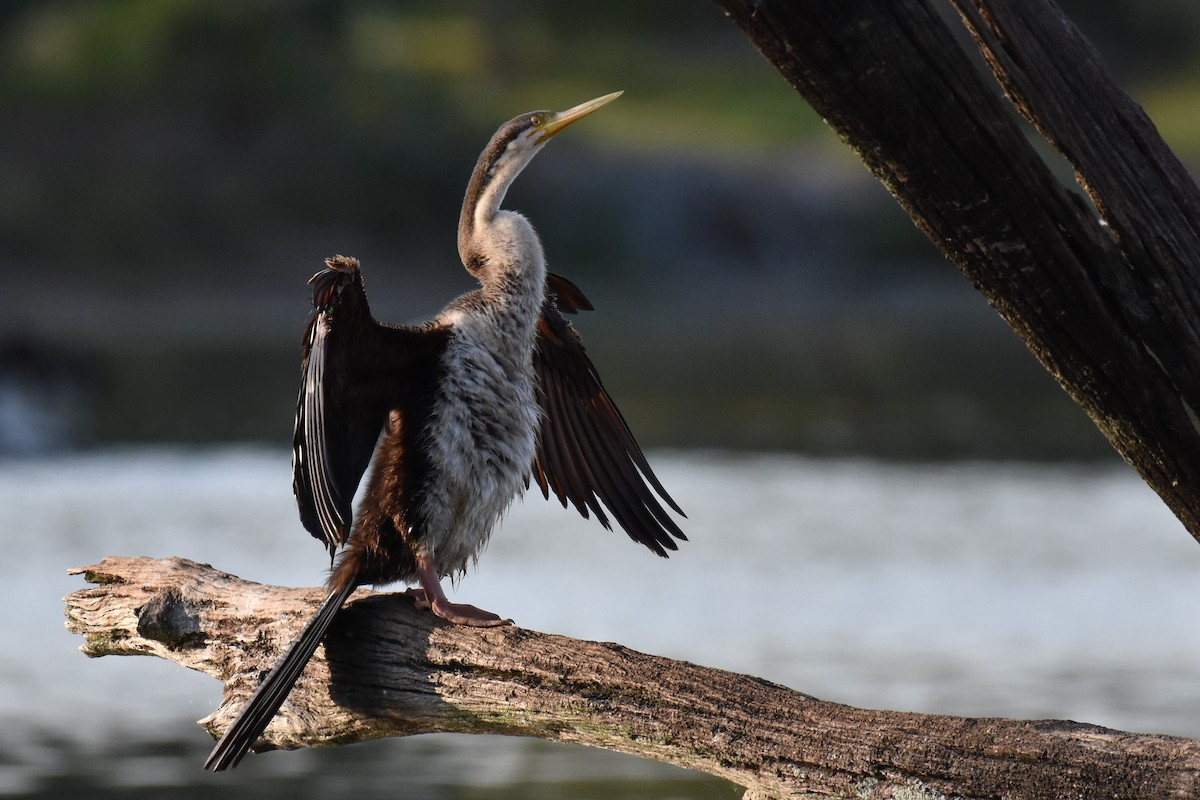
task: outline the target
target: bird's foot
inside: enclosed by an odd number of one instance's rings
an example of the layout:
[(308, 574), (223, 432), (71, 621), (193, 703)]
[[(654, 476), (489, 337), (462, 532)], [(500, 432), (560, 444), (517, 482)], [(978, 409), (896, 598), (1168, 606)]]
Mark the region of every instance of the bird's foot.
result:
[(514, 624), (511, 619), (505, 619), (495, 614), (469, 604), (460, 604), (452, 603), (439, 591), (431, 602), (423, 588), (411, 588), (407, 593), (414, 598), (418, 609), (430, 610), (437, 616), (457, 625), (477, 627), (494, 627)]

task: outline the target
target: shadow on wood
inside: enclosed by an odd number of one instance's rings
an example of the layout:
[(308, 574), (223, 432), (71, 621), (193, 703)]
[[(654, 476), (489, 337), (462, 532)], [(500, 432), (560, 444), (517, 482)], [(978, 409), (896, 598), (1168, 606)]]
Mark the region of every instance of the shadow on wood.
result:
[[(259, 744), (258, 750), (328, 745), (435, 731), (521, 735), (606, 748), (706, 772), (746, 786), (755, 798), (804, 796), (893, 797), (903, 788), (920, 796), (1020, 797), (1103, 796), (1114, 798), (1195, 797), (1200, 791), (1200, 741), (1121, 732), (1072, 722), (978, 719), (858, 709), (820, 700), (764, 680), (636, 652), (617, 644), (583, 641), (511, 627), (486, 629), (454, 627), (418, 610), (405, 594), (375, 594), (362, 590), (346, 608)], [(67, 628), (85, 637), (85, 655), (154, 655), (214, 676), (227, 684), (223, 704), (200, 724), (215, 735), (231, 723), (238, 709), (324, 596), (323, 589), (293, 589), (255, 584), (185, 559), (113, 558), (73, 571), (95, 585), (67, 596)]]

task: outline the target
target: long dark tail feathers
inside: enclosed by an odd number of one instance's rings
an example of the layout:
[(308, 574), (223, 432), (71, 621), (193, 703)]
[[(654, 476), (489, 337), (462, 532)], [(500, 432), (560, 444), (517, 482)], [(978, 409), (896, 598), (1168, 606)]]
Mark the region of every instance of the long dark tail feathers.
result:
[(218, 742), (204, 764), (206, 770), (219, 771), (234, 768), (257, 740), (280, 708), (322, 640), (338, 611), (356, 588), (350, 584), (341, 589), (331, 592), (291, 645), (286, 653), (262, 682), (243, 708), (238, 717)]

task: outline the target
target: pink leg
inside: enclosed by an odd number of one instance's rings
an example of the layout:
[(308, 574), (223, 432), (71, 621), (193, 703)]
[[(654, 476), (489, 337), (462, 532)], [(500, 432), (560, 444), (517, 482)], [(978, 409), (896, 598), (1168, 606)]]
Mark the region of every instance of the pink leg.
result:
[(442, 591), (436, 569), (430, 560), (423, 556), (417, 557), (421, 588), (409, 591), (416, 598), (417, 608), (429, 609), (437, 616), (457, 625), (481, 627), (492, 627), (512, 624), (511, 620), (503, 619), (497, 615), (468, 604), (459, 604), (451, 603)]

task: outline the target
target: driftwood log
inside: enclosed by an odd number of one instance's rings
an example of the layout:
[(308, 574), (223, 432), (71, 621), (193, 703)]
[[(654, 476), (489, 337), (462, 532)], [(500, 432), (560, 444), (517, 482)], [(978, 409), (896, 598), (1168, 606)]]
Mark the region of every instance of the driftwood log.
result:
[[(778, 71), (855, 151), (942, 253), (964, 273), (1121, 454), (1156, 491), (1196, 539), (1200, 535), (1200, 191), (1139, 106), (1112, 79), (1094, 48), (1050, 0), (951, 0), (1011, 103), (1007, 104), (952, 30), (948, 4), (931, 0), (716, 0)], [(1014, 105), (1070, 163), (1085, 194), (1060, 182), (1021, 124)]]
[[(419, 611), (405, 594), (373, 594), (363, 589), (344, 610), (260, 745), (260, 749), (307, 747), (429, 732), (502, 733), (596, 746), (703, 771), (748, 787), (748, 798), (823, 796), (870, 798), (967, 796), (981, 798), (1105, 797), (1110, 798), (1192, 798), (1200, 796), (1200, 741), (1122, 732), (1073, 722), (979, 719), (860, 709), (825, 701), (756, 678), (639, 653), (616, 644), (582, 641), (518, 628), (474, 629), (451, 626)], [(216, 735), (225, 727), (322, 598), (324, 591), (258, 585), (184, 559), (108, 558), (96, 565), (73, 571), (95, 585), (67, 596), (68, 629), (83, 635), (86, 655), (155, 655), (225, 681), (224, 703), (200, 724)]]

